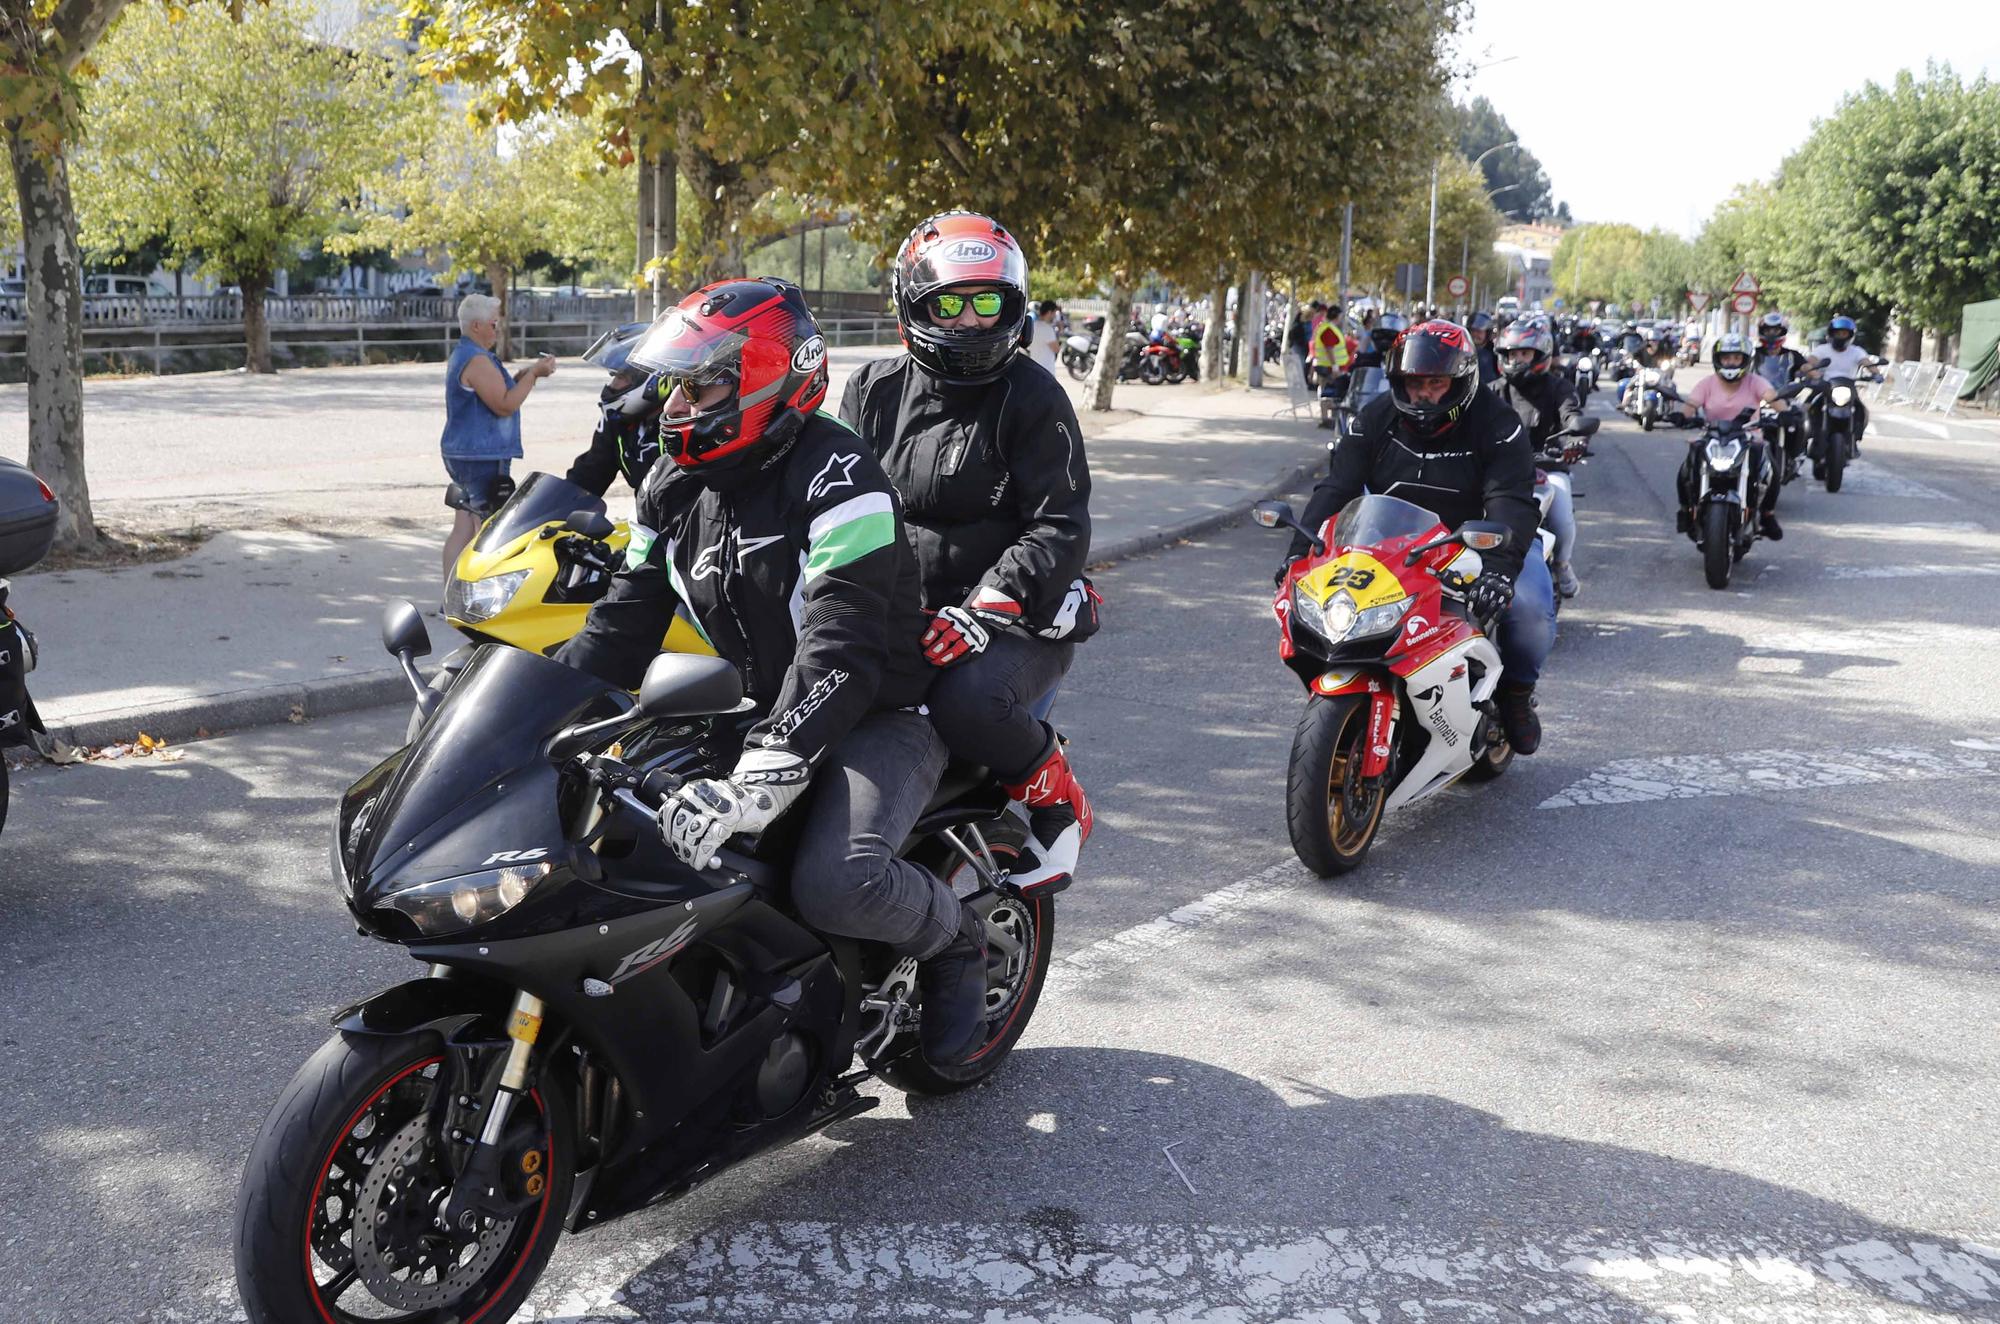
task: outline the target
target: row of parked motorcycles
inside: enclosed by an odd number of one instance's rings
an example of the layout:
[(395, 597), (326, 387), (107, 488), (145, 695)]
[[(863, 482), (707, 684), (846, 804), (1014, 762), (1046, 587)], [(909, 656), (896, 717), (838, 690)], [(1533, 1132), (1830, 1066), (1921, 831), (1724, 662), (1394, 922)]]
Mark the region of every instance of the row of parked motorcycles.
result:
[[(1124, 333), (1117, 382), (1136, 381), (1150, 385), (1173, 384), (1198, 379), (1202, 332), (1190, 326), (1150, 334), (1131, 328)], [(1058, 350), (1059, 361), (1074, 381), (1086, 381), (1094, 370), (1103, 337), (1105, 318), (1100, 316), (1086, 320), (1083, 331), (1069, 335)]]

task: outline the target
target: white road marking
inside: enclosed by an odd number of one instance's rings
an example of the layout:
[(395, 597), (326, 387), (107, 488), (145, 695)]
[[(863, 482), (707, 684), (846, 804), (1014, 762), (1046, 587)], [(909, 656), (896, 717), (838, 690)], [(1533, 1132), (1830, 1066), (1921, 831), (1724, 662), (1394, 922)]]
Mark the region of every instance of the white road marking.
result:
[(519, 1320), (569, 1324), (687, 1321), (947, 1320), (1247, 1324), (1263, 1321), (1342, 1321), (1536, 1319), (1607, 1322), (1650, 1318), (1806, 1321), (1935, 1319), (1938, 1312), (1973, 1312), (2000, 1299), (2000, 1254), (1976, 1242), (1945, 1239), (1896, 1241), (1835, 1231), (1803, 1231), (1788, 1238), (1666, 1233), (1629, 1237), (1592, 1233), (1538, 1237), (1497, 1233), (1447, 1241), (1386, 1227), (1259, 1227), (1085, 1222), (1066, 1210), (1047, 1210), (1004, 1224), (843, 1225), (801, 1221), (745, 1222), (680, 1243), (654, 1238), (636, 1268), (534, 1293)]
[(1307, 882), (1312, 875), (1294, 858), (1285, 858), (1254, 874), (1209, 893), (1170, 912), (1121, 931), (1051, 962), (1045, 985), (1045, 994), (1113, 969), (1124, 967), (1186, 941), (1198, 928), (1222, 918), (1242, 905)]
[[(1850, 462), (1845, 472), (1841, 494), (1899, 497), (1934, 501), (1957, 502), (1958, 497), (1875, 465), (1869, 461), (1856, 459)], [(1809, 486), (1808, 491), (1817, 490), (1821, 497), (1829, 496), (1823, 489)]]
[(2000, 743), (1969, 737), (1942, 749), (1884, 746), (1845, 750), (1759, 750), (1720, 755), (1688, 755), (1614, 761), (1540, 803), (1542, 809), (1819, 789), (1854, 784), (1968, 779), (2000, 775)]
[(1888, 564), (1848, 565), (1831, 565), (1823, 568), (1827, 576), (1835, 579), (1848, 580), (1913, 578), (1961, 576), (2000, 576), (2000, 562), (1979, 563), (1898, 565)]

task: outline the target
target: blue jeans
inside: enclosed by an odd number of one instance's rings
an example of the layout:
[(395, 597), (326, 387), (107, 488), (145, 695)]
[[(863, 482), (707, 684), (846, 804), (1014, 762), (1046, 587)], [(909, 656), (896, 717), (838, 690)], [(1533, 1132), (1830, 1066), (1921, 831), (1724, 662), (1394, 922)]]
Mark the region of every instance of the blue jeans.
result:
[(1497, 644), (1504, 666), (1502, 685), (1533, 686), (1538, 681), (1540, 669), (1553, 646), (1556, 634), (1556, 607), (1552, 582), (1538, 549), (1532, 547), (1517, 578), (1514, 597), (1497, 624)]
[(510, 474), (511, 459), (493, 460), (473, 459), (444, 456), (443, 461), (448, 477), (465, 491), (468, 499), (483, 509), (490, 509), (493, 504), (491, 498), (495, 484)]
[(1548, 517), (1547, 524), (1555, 538), (1554, 559), (1559, 565), (1570, 562), (1576, 539), (1576, 525), (1573, 506), (1570, 474), (1563, 472), (1549, 472), (1548, 479), (1555, 494)]

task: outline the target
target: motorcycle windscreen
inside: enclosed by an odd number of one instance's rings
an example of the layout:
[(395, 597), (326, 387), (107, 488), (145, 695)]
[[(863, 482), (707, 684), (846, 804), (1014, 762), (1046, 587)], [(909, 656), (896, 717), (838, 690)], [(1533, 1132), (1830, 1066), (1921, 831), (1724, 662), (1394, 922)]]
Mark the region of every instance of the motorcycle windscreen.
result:
[(536, 471), (529, 475), (512, 496), (482, 527), (472, 545), (477, 552), (490, 554), (502, 548), (525, 533), (551, 522), (560, 522), (580, 508), (603, 514), (606, 508), (603, 500), (564, 478)]
[(1375, 397), (1388, 391), (1386, 375), (1382, 367), (1368, 366), (1356, 370), (1353, 381), (1349, 389), (1354, 406), (1357, 410)]
[(557, 771), (542, 751), (547, 738), (572, 723), (612, 716), (620, 706), (616, 688), (579, 670), (525, 650), (489, 645), (480, 648), (371, 806), (350, 863), (358, 900), (387, 886), (475, 871), (496, 851), (556, 846), (562, 839), (557, 807)]
[(1336, 546), (1374, 546), (1393, 539), (1426, 533), (1443, 523), (1440, 517), (1427, 509), (1397, 498), (1376, 494), (1365, 494), (1351, 501), (1340, 513), (1335, 525), (1333, 541)]

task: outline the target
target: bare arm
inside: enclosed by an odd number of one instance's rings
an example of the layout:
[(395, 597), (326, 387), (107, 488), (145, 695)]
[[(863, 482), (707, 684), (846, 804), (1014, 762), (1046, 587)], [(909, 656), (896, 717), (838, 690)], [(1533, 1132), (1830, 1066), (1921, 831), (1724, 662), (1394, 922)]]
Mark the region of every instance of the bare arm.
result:
[(555, 367), (553, 359), (543, 358), (521, 374), (511, 389), (506, 387), (500, 372), (490, 358), (471, 359), (461, 371), (460, 379), (462, 384), (473, 391), (494, 414), (504, 417), (516, 414), (539, 379), (552, 373)]

